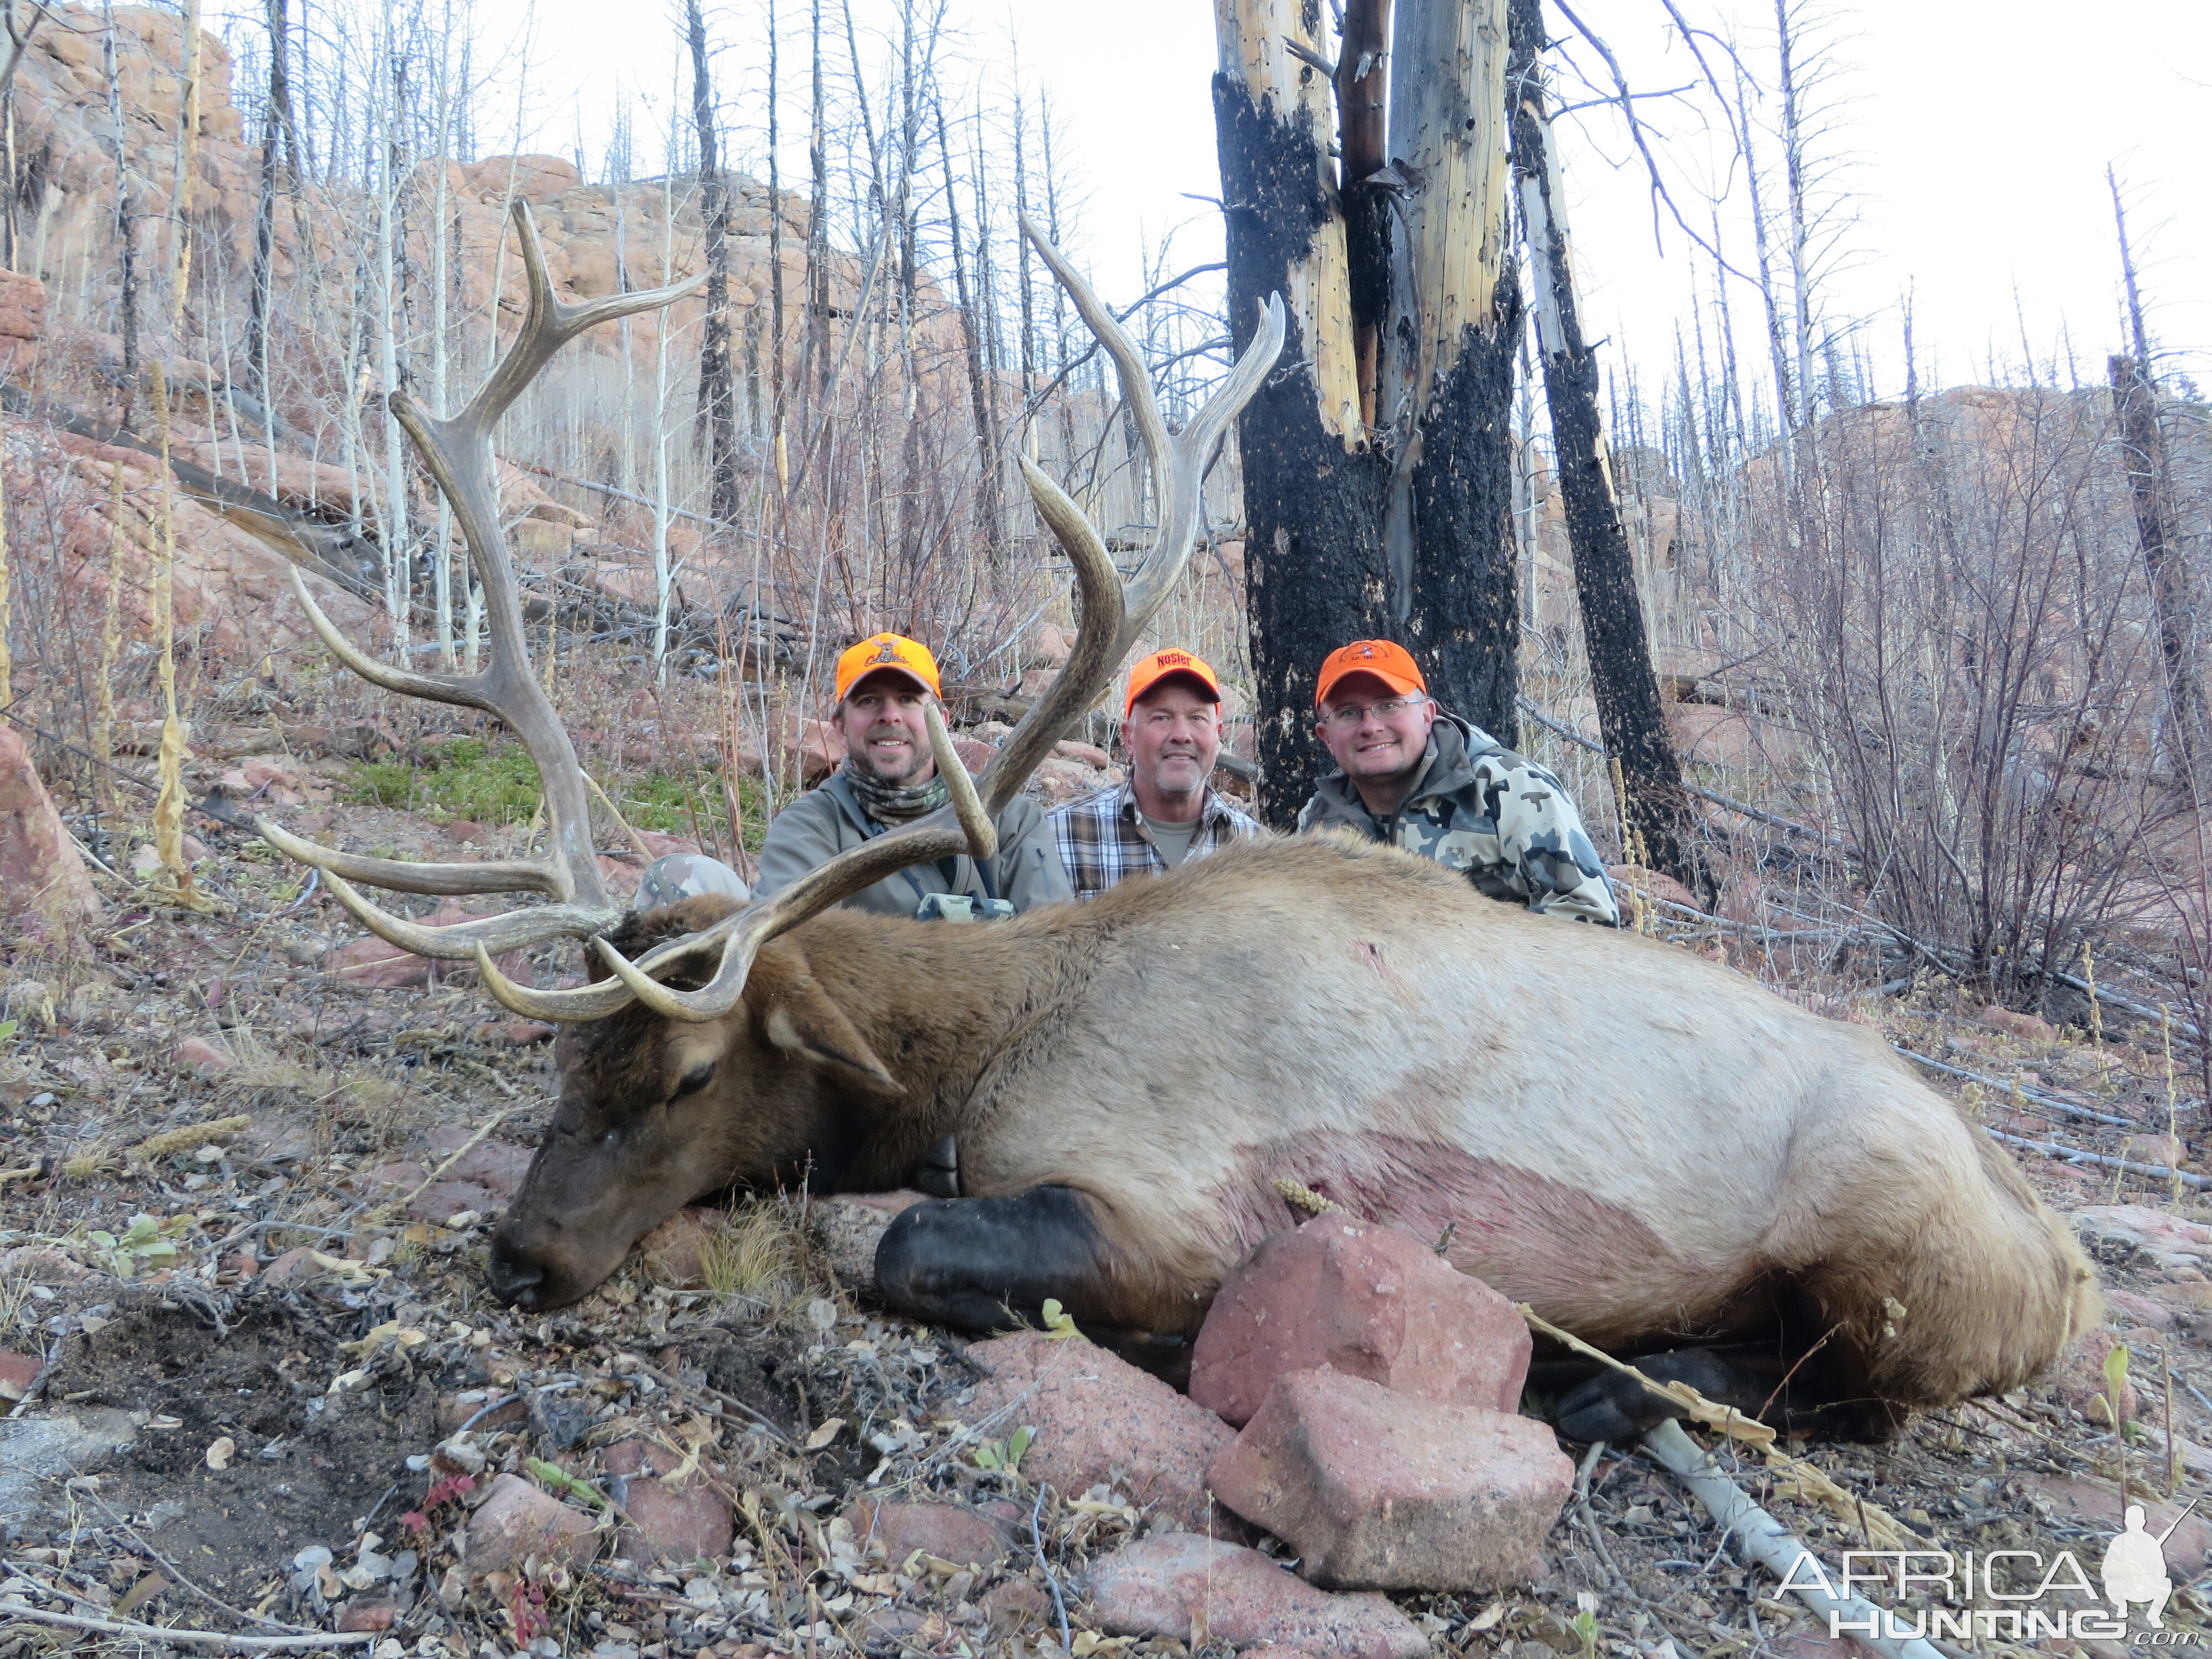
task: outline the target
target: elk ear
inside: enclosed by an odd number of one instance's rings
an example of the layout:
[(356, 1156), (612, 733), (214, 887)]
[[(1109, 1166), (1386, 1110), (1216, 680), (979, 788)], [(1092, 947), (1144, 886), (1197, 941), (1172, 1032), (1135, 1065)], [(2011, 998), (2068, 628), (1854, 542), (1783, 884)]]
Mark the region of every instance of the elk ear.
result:
[(896, 1095), (903, 1092), (903, 1086), (889, 1073), (850, 1020), (810, 976), (780, 987), (762, 1022), (767, 1042), (853, 1088), (873, 1094)]

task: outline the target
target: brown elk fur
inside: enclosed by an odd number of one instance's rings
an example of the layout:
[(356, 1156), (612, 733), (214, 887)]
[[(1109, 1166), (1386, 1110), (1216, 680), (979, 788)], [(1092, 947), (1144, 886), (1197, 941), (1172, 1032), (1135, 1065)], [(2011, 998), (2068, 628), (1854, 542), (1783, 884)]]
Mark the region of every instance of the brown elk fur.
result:
[[(545, 1265), (544, 1303), (580, 1296), (678, 1204), (728, 1184), (811, 1178), (817, 1190), (892, 1188), (940, 1136), (957, 1134), (963, 1192), (978, 1197), (1063, 1185), (1088, 1196), (1107, 1256), (1088, 1316), (1141, 1329), (1194, 1330), (1224, 1274), (1259, 1238), (1299, 1218), (1271, 1185), (1289, 1176), (1363, 1214), (1450, 1242), (1450, 1260), (1588, 1340), (1621, 1348), (1746, 1333), (1787, 1292), (1812, 1306), (1845, 1385), (1905, 1406), (1935, 1406), (2021, 1385), (2099, 1316), (2094, 1279), (2078, 1248), (1996, 1146), (1904, 1068), (1872, 1032), (1800, 1011), (1733, 972), (1650, 939), (1534, 916), (1473, 892), (1462, 878), (1391, 848), (1316, 837), (1262, 840), (1070, 906), (988, 925), (902, 922), (837, 909), (763, 948), (739, 1008), (718, 1024), (686, 1027), (634, 1009), (565, 1035), (561, 1115), (501, 1234), (501, 1248)], [(698, 900), (645, 919), (624, 948), (711, 920), (718, 901)]]

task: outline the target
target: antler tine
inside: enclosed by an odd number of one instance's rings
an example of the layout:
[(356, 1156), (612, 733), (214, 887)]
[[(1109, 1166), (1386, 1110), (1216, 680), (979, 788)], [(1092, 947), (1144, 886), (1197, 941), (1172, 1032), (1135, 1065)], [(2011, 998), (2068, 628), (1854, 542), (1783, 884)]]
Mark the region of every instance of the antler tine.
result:
[(1024, 457), (1020, 463), (1038, 511), (1074, 565), (1083, 604), (1075, 648), (1058, 678), (1008, 738), (984, 779), (983, 804), (994, 815), (1012, 799), (1070, 721), (1097, 702), (1120, 662), (1186, 568), (1200, 522), (1204, 472), (1226, 427), (1251, 399), (1281, 352), (1287, 323), (1279, 295), (1267, 301), (1255, 336), (1224, 382), (1180, 434), (1170, 435), (1158, 408), (1141, 352), (1061, 252), (1025, 214), (1018, 222), (1115, 366), (1126, 406), (1137, 424), (1161, 497), (1160, 526), (1153, 545), (1126, 586), (1114, 568), (1100, 536), (1079, 506)]
[[(497, 972), (485, 950), (476, 952), (486, 985), (506, 1006), (529, 1018), (562, 1023), (604, 1018), (635, 1000), (665, 1017), (696, 1023), (721, 1018), (740, 1000), (753, 959), (763, 944), (866, 888), (908, 866), (965, 852), (980, 862), (996, 854), (997, 830), (956, 750), (937, 702), (931, 701), (924, 711), (932, 751), (951, 799), (949, 806), (901, 830), (848, 849), (772, 897), (757, 900), (708, 928), (666, 943), (632, 963), (602, 939), (593, 941), (620, 984), (544, 993), (515, 985)], [(670, 988), (654, 977), (685, 960), (711, 952), (719, 955), (714, 972), (696, 991)], [(950, 811), (958, 827), (943, 822)]]
[[(308, 842), (263, 819), (256, 822), (264, 837), (294, 859), (325, 871), (341, 902), (378, 936), (419, 955), (465, 960), (483, 946), (506, 951), (554, 938), (597, 934), (623, 914), (605, 885), (591, 838), (586, 781), (571, 741), (532, 669), (514, 576), (499, 523), (491, 447), (492, 431), (508, 406), (563, 343), (596, 324), (672, 303), (705, 280), (569, 305), (556, 300), (527, 204), (517, 202), (514, 214), (528, 283), (529, 307), (521, 326), (488, 380), (456, 416), (434, 416), (404, 392), (393, 392), (386, 401), (454, 512), (483, 592), (491, 643), (489, 660), (476, 675), (428, 674), (377, 661), (349, 642), (310, 596), (296, 569), (291, 573), (295, 594), (316, 633), (340, 661), (374, 685), (403, 695), (471, 707), (499, 716), (520, 738), (540, 775), (550, 833), (543, 859), (420, 866), (342, 853)], [(539, 891), (554, 903), (446, 927), (427, 927), (383, 910), (352, 889), (349, 878), (397, 890), (441, 894)]]

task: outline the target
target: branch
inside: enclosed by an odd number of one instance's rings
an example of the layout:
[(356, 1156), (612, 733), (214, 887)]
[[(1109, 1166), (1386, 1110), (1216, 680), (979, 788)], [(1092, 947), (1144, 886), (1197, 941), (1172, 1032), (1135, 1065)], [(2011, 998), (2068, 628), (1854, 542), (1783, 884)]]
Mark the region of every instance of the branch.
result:
[(1634, 98), (1619, 62), (1605, 42), (1562, 0), (1553, 0), (1559, 11), (1602, 58), (1612, 74), (1616, 90), (1612, 102), (1618, 103), (1626, 121), (1632, 138), (1645, 162), (1654, 198), (1655, 241), (1658, 234), (1657, 204), (1662, 203), (1685, 235), (1710, 256), (1720, 268), (1747, 282), (1754, 279), (1739, 270), (1686, 220), (1667, 187), (1634, 106)]
[(72, 1629), (172, 1644), (185, 1643), (246, 1651), (268, 1651), (326, 1648), (342, 1644), (374, 1643), (381, 1632), (311, 1633), (295, 1636), (257, 1636), (171, 1627), (50, 1612), (31, 1607), (15, 1595), (0, 1603), (0, 1613)]

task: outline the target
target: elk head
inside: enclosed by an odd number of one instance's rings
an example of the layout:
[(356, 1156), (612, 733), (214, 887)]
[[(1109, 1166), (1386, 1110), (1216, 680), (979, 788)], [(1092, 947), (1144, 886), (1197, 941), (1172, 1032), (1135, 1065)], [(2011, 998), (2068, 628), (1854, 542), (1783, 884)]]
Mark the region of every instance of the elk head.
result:
[[(606, 894), (589, 833), (587, 779), (532, 665), (492, 487), (491, 430), (515, 397), (565, 342), (597, 323), (673, 303), (695, 283), (567, 306), (555, 299), (526, 204), (513, 210), (529, 282), (530, 307), (515, 342), (462, 412), (441, 420), (395, 392), (390, 405), (454, 510), (485, 597), (491, 653), (478, 675), (427, 674), (376, 662), (343, 639), (294, 575), (294, 588), (316, 630), (339, 660), (385, 690), (492, 712), (516, 732), (544, 785), (549, 846), (543, 858), (465, 864), (415, 864), (334, 852), (257, 818), (259, 833), (293, 858), (323, 870), (334, 896), (375, 934), (417, 955), (475, 962), (493, 996), (519, 1014), (561, 1024), (562, 1095), (550, 1130), (493, 1243), (491, 1286), (509, 1301), (545, 1308), (580, 1297), (615, 1268), (637, 1238), (691, 1199), (721, 1188), (821, 1174), (819, 1120), (865, 1097), (896, 1097), (902, 1090), (781, 935), (901, 868), (967, 852), (980, 861), (996, 853), (995, 821), (1071, 721), (1097, 702), (1122, 657), (1185, 570), (1201, 518), (1201, 483), (1218, 441), (1279, 355), (1285, 325), (1279, 298), (1267, 302), (1257, 334), (1222, 386), (1180, 433), (1170, 434), (1135, 343), (1026, 216), (1021, 225), (1115, 363), (1123, 397), (1145, 446), (1162, 502), (1158, 538), (1125, 586), (1097, 532), (1072, 499), (1025, 458), (1020, 463), (1039, 513), (1073, 563), (1082, 608), (1077, 639), (1066, 666), (977, 781), (960, 763), (937, 705), (926, 710), (931, 747), (951, 799), (940, 811), (848, 851), (775, 896), (740, 906), (700, 899), (637, 918)], [(355, 881), (422, 895), (535, 890), (549, 902), (452, 926), (427, 927), (392, 914), (362, 896)], [(492, 955), (562, 937), (586, 939), (607, 976), (580, 988), (542, 991), (519, 987), (497, 971)]]

